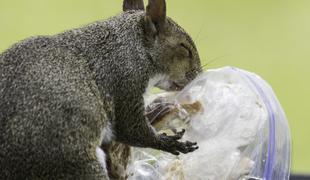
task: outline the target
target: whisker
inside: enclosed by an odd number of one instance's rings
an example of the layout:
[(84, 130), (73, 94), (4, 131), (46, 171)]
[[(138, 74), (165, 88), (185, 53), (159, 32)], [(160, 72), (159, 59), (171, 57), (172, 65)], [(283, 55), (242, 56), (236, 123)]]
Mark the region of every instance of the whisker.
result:
[(228, 55), (222, 55), (224, 56), (219, 56), (212, 59), (208, 61), (208, 62), (201, 66), (202, 69), (206, 67), (206, 66), (210, 66), (209, 65), (219, 61), (220, 60), (224, 60), (222, 59)]
[(196, 39), (197, 41), (199, 37), (203, 29), (204, 29), (205, 24), (204, 22), (201, 26), (199, 31), (198, 32), (198, 33), (194, 39), (194, 43), (195, 41), (197, 45)]
[(205, 40), (209, 38), (209, 36), (204, 36), (200, 38), (195, 41), (195, 42), (197, 45), (201, 43), (199, 42), (202, 42), (204, 40)]
[[(206, 63), (200, 66), (199, 68), (203, 70), (207, 70), (206, 69), (209, 65), (214, 63), (215, 62), (219, 62), (217, 61), (224, 57), (227, 55), (222, 55), (224, 56), (221, 56), (214, 58), (210, 60)], [(186, 76), (191, 79), (195, 78), (195, 77), (197, 74), (197, 67), (196, 67), (192, 69), (188, 72), (187, 72)]]

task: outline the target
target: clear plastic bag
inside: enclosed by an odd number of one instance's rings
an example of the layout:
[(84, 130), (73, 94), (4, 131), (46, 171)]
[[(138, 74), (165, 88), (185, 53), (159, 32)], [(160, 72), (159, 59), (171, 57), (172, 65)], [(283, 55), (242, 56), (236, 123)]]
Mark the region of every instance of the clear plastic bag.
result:
[[(229, 67), (219, 69), (210, 70), (197, 78), (181, 92), (174, 96), (166, 99), (176, 106), (179, 112), (176, 117), (170, 119), (169, 128), (182, 128), (186, 127), (187, 131), (183, 139), (197, 142), (200, 148), (196, 151), (192, 153), (176, 157), (164, 152), (148, 149), (133, 148), (132, 162), (128, 168), (129, 180), (150, 180), (154, 179), (171, 180), (220, 180), (218, 179), (229, 180), (263, 179), (266, 180), (288, 180), (290, 171), (290, 133), (285, 114), (272, 89), (265, 81), (255, 74), (235, 68)], [(194, 113), (184, 106), (184, 104), (195, 104), (198, 101), (201, 105), (199, 112)]]

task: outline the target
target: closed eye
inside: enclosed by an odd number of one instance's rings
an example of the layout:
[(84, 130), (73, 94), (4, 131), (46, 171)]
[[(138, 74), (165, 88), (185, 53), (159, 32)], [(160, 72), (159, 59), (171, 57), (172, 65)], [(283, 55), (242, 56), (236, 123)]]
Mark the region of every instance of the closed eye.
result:
[(185, 49), (188, 53), (188, 57), (190, 58), (194, 57), (193, 56), (191, 49), (183, 43), (180, 43), (180, 46)]

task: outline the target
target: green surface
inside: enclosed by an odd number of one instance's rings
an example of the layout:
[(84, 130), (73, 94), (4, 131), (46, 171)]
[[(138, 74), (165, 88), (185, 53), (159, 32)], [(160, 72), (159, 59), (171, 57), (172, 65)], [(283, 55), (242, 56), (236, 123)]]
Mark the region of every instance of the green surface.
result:
[[(168, 0), (168, 15), (172, 17), (188, 31), (196, 41), (204, 63), (211, 62), (208, 67), (212, 68), (229, 65), (236, 66), (258, 73), (272, 85), (288, 116), (293, 138), (293, 171), (298, 172), (310, 172), (310, 117), (309, 113), (310, 89), (310, 0), (216, 0), (195, 0), (191, 1), (185, 0)], [(0, 51), (4, 50), (17, 41), (33, 35), (55, 34), (64, 30), (85, 24), (114, 15), (121, 11), (121, 0), (94, 0), (90, 1), (82, 0), (0, 0)]]

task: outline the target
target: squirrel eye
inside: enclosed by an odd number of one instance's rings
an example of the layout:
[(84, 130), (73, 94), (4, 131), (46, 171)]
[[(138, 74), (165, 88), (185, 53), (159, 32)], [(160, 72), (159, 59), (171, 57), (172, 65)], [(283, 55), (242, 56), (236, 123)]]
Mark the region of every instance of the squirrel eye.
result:
[(192, 58), (193, 55), (191, 49), (183, 43), (180, 43), (180, 46), (187, 51), (187, 54), (189, 58)]

